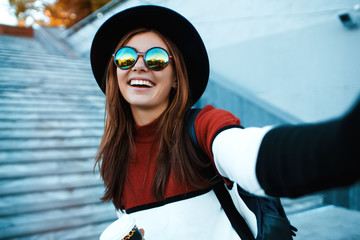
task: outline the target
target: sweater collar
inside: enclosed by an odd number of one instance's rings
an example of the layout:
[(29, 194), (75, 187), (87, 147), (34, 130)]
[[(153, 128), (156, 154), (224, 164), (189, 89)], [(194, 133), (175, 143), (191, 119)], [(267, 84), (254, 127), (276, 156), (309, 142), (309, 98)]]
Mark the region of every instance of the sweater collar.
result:
[(140, 142), (144, 143), (153, 142), (155, 135), (156, 132), (162, 115), (161, 116), (149, 123), (145, 125), (141, 126), (134, 124), (135, 129), (135, 133), (134, 138), (135, 136), (135, 142)]

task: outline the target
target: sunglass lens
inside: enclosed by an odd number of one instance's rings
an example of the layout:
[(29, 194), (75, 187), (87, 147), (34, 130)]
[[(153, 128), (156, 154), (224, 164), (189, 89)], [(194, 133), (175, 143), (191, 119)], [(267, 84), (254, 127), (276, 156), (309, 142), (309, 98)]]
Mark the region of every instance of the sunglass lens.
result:
[(164, 49), (160, 48), (153, 48), (148, 51), (145, 58), (145, 61), (148, 67), (153, 70), (158, 71), (164, 69), (168, 64), (169, 60), (169, 56), (167, 52)]
[(114, 59), (115, 63), (119, 68), (123, 69), (127, 69), (131, 68), (134, 64), (136, 60), (137, 54), (135, 50), (131, 48), (125, 47), (120, 49), (119, 49), (115, 55)]

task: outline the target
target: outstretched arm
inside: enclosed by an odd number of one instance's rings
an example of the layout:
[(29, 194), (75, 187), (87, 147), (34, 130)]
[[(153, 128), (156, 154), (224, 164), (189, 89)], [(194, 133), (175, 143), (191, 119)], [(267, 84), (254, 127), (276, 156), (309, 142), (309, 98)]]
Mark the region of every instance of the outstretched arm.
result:
[(288, 197), (295, 197), (325, 189), (348, 185), (360, 179), (360, 99), (354, 109), (342, 118), (322, 123), (258, 128), (240, 128), (228, 121), (234, 117), (230, 113), (207, 107), (200, 112), (195, 122), (196, 135), (203, 150), (209, 157), (213, 157), (215, 166), (219, 174), (237, 183), (245, 190), (257, 195), (264, 195)]
[(296, 126), (283, 126), (275, 128), (266, 133), (261, 143), (257, 159), (256, 168), (256, 175), (260, 185), (267, 195), (275, 196), (294, 197), (312, 193), (317, 191), (351, 184), (360, 179), (360, 100), (351, 112), (341, 119), (315, 124), (308, 124)]

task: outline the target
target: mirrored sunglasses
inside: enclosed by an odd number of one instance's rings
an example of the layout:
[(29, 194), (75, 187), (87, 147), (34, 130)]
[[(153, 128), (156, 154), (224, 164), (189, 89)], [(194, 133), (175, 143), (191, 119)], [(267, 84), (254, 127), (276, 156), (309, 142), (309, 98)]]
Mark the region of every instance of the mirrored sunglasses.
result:
[(114, 58), (114, 62), (117, 67), (124, 70), (129, 69), (134, 66), (140, 56), (143, 56), (144, 61), (147, 67), (152, 70), (157, 71), (163, 70), (168, 64), (172, 56), (169, 56), (168, 52), (164, 49), (159, 47), (154, 47), (145, 52), (138, 52), (132, 47), (125, 46), (119, 49), (113, 54)]

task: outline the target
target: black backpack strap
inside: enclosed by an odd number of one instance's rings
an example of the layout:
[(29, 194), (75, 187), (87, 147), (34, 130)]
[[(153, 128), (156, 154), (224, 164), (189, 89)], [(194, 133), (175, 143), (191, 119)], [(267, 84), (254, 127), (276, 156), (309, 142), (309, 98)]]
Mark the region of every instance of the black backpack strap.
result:
[(195, 120), (197, 116), (201, 110), (200, 108), (192, 108), (187, 111), (185, 121), (187, 129), (193, 145), (197, 151), (199, 153), (204, 154), (199, 144), (196, 136), (195, 127)]
[[(223, 181), (221, 181), (213, 185), (213, 189), (232, 226), (242, 240), (255, 240), (255, 239), (250, 229), (244, 219), (238, 211), (234, 204), (230, 195)], [(201, 110), (202, 109), (191, 109), (187, 112), (186, 117), (186, 125), (192, 142), (198, 153), (204, 156), (205, 154), (202, 150), (199, 144), (196, 136), (195, 127), (195, 121), (196, 117)], [(208, 161), (211, 160), (207, 157)]]

